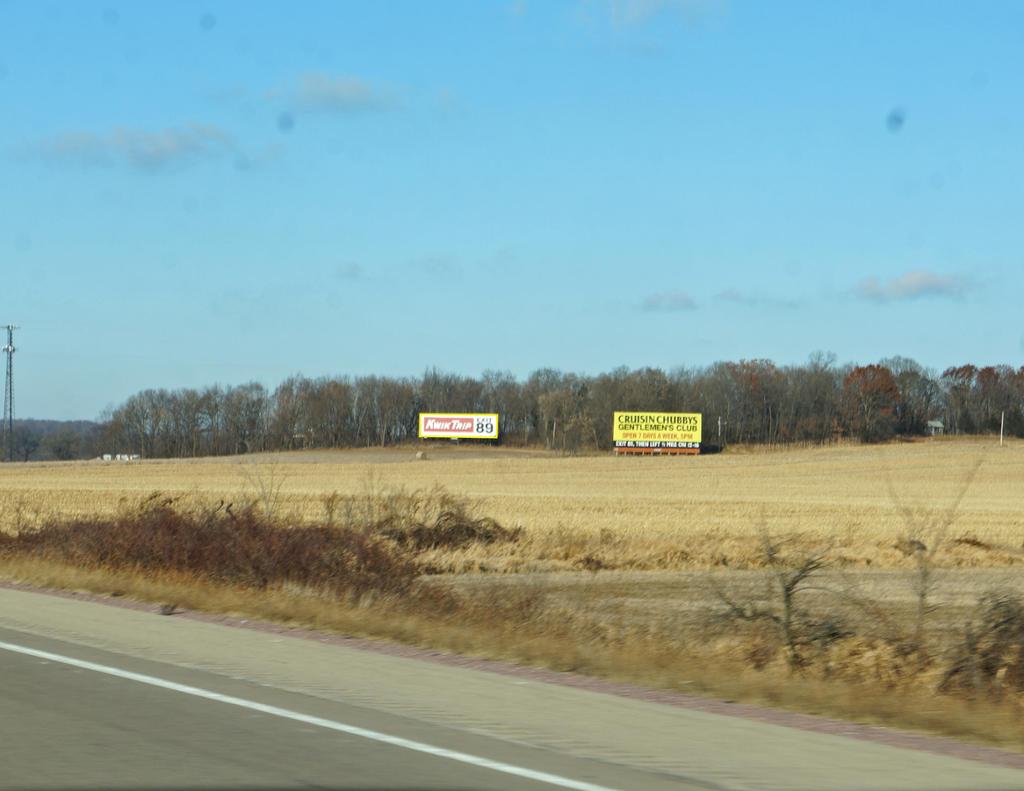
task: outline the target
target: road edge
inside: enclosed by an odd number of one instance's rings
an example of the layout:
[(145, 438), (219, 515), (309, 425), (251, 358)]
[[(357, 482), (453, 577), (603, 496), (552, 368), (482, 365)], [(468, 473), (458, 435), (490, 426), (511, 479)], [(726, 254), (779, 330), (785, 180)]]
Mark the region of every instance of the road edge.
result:
[[(266, 633), (324, 644), (461, 668), (606, 694), (613, 696), (755, 721), (803, 731), (833, 735), (1008, 768), (1024, 770), (1024, 754), (1000, 748), (959, 741), (950, 737), (926, 734), (737, 702), (607, 680), (574, 672), (563, 672), (517, 664), (508, 661), (478, 658), (379, 639), (355, 637), (304, 628), (286, 626), (265, 620), (188, 610), (175, 610), (171, 617)], [(87, 592), (56, 589), (0, 579), (0, 589), (14, 590), (150, 613), (159, 617), (167, 617), (160, 605)]]

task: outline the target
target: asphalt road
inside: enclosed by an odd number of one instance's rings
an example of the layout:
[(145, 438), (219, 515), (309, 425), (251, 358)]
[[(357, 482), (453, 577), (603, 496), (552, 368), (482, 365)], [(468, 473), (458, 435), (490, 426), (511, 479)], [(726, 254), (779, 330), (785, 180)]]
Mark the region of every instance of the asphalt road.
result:
[(17, 591), (0, 590), (0, 789), (394, 789), (553, 789), (658, 791), (662, 789), (904, 791), (971, 789), (1024, 789), (1024, 771), (978, 762), (615, 696), (295, 638)]
[(544, 788), (610, 789), (704, 789), (708, 786), (545, 751), (422, 723), (383, 713), (192, 670), (183, 670), (0, 628), (0, 744), (2, 748), (1, 789), (339, 789), (535, 791)]

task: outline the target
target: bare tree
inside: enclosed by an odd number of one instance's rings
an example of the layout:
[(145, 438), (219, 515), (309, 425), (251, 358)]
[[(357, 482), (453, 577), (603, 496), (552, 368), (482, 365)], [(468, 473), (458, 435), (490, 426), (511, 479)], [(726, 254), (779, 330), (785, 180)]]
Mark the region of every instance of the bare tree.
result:
[(923, 507), (916, 507), (900, 496), (896, 490), (891, 473), (886, 475), (889, 498), (902, 519), (904, 530), (901, 546), (904, 552), (913, 557), (915, 566), (912, 586), (916, 603), (912, 641), (916, 650), (923, 650), (927, 619), (934, 610), (933, 597), (936, 585), (936, 554), (945, 546), (961, 505), (983, 462), (983, 458), (978, 458), (969, 468), (946, 508), (939, 511)]
[(336, 447), (397, 444), (415, 436), (417, 411), (498, 412), (504, 442), (538, 443), (569, 452), (592, 446), (598, 449), (610, 448), (612, 413), (617, 410), (704, 412), (708, 442), (735, 443), (828, 442), (842, 433), (880, 442), (894, 433), (923, 434), (931, 417), (944, 415), (951, 432), (990, 431), (1004, 420), (1007, 433), (1024, 436), (1024, 368), (963, 366), (947, 369), (940, 378), (906, 358), (890, 358), (879, 365), (838, 367), (833, 356), (817, 352), (803, 365), (779, 367), (767, 360), (722, 361), (703, 368), (675, 368), (670, 375), (660, 368), (620, 368), (593, 377), (540, 368), (522, 382), (507, 372), (487, 371), (477, 378), (428, 369), (420, 378), (381, 377), (288, 378), (271, 392), (256, 382), (225, 388), (146, 390), (131, 396), (104, 419), (104, 442), (115, 452), (138, 452), (149, 458), (231, 454), (302, 447)]
[(800, 606), (798, 598), (811, 590), (832, 591), (817, 584), (817, 575), (829, 566), (828, 549), (794, 554), (783, 553), (783, 542), (773, 539), (763, 524), (760, 529), (761, 557), (767, 569), (767, 587), (763, 601), (739, 601), (722, 586), (713, 584), (713, 589), (718, 599), (726, 606), (726, 618), (749, 622), (769, 623), (778, 633), (786, 653), (787, 662), (791, 670), (798, 670), (806, 664), (805, 649), (813, 644), (836, 639), (847, 634), (837, 623), (830, 625), (817, 622)]
[(282, 500), (281, 492), (286, 476), (276, 463), (248, 461), (239, 465), (240, 473), (248, 486), (252, 491), (265, 517), (271, 518), (278, 514)]

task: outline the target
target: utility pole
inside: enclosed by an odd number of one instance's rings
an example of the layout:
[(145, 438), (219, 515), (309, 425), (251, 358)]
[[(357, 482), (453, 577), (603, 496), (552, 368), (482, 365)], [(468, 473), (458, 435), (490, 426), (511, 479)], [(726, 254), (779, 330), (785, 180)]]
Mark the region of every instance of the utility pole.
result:
[(3, 426), (4, 451), (8, 461), (14, 461), (14, 425), (13, 357), (15, 350), (13, 338), (16, 326), (10, 324), (6, 326), (7, 342), (2, 350), (6, 356), (6, 371), (4, 401)]

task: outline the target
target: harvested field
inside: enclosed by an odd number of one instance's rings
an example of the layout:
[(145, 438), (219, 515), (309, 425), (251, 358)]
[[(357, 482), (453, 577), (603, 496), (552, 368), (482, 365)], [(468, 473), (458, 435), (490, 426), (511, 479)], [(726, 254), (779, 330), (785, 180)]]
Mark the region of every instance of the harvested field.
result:
[[(274, 509), (310, 520), (322, 519), (328, 495), (354, 496), (445, 487), (503, 524), (525, 528), (522, 542), (439, 552), (430, 559), (433, 569), (452, 571), (553, 571), (557, 570), (747, 568), (759, 566), (756, 537), (761, 529), (808, 546), (827, 542), (841, 566), (906, 569), (915, 563), (906, 539), (928, 542), (928, 533), (953, 506), (957, 512), (935, 565), (963, 567), (1009, 566), (1024, 561), (1024, 442), (1014, 441), (1001, 448), (990, 439), (942, 439), (873, 447), (856, 445), (794, 450), (733, 452), (696, 458), (559, 457), (542, 452), (428, 445), (426, 460), (415, 459), (416, 448), (274, 454), (186, 461), (44, 463), (0, 466), (0, 520), (8, 531), (52, 515), (77, 516), (108, 514), (153, 492), (235, 502), (250, 498)], [(909, 527), (898, 506), (918, 513), (919, 528)]]
[[(1024, 442), (940, 440), (901, 444), (739, 452), (696, 458), (565, 457), (504, 449), (427, 447), (427, 459), (416, 459), (417, 449), (301, 453), (171, 462), (0, 465), (0, 504), (6, 537), (0, 537), (0, 575), (5, 579), (139, 597), (194, 609), (226, 611), (663, 686), (968, 736), (1019, 748), (1024, 704), (1024, 585), (1015, 566), (1024, 556)], [(788, 610), (781, 590), (794, 579)]]

